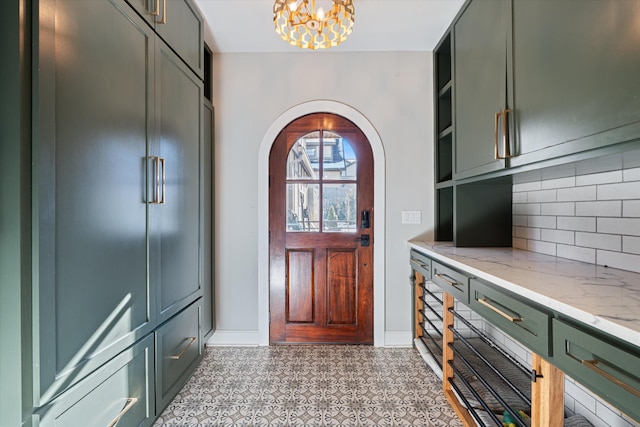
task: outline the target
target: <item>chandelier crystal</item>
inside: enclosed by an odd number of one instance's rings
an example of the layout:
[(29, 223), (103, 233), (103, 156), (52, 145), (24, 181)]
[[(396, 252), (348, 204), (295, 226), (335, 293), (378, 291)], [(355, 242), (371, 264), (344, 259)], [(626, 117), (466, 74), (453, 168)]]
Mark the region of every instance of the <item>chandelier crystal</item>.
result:
[(303, 48), (315, 50), (337, 46), (351, 34), (354, 23), (354, 12), (353, 0), (331, 0), (331, 10), (325, 11), (322, 7), (316, 8), (316, 0), (275, 0), (273, 10), (274, 15), (273, 19), (276, 32), (289, 44)]

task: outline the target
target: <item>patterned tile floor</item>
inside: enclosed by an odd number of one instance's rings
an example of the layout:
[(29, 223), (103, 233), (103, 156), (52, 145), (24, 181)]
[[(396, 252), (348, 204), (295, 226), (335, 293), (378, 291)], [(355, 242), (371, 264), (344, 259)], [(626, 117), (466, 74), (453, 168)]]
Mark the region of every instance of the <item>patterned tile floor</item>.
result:
[(306, 346), (243, 347), (207, 347), (204, 359), (191, 379), (156, 421), (153, 427), (186, 426), (411, 426), (461, 426), (442, 394), (440, 381), (426, 365), (415, 350), (379, 348), (367, 346)]

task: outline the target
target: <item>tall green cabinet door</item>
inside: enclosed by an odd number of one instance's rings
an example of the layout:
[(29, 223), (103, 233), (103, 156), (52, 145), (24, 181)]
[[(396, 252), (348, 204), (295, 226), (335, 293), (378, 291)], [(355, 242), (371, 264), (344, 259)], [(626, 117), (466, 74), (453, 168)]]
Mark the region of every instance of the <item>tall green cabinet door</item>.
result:
[(145, 157), (149, 130), (147, 117), (151, 114), (153, 73), (153, 35), (150, 28), (121, 0), (89, 1), (65, 0), (41, 0), (36, 35), (39, 50), (34, 67), (37, 72), (34, 90), (34, 234), (34, 349), (35, 407), (43, 404), (151, 331), (154, 326), (155, 299), (147, 285), (147, 207), (145, 199)]
[(203, 94), (202, 81), (191, 71), (184, 64), (168, 46), (157, 39), (155, 71), (156, 77), (155, 136), (150, 148), (149, 166), (150, 170), (149, 182), (150, 200), (149, 216), (150, 236), (150, 284), (158, 289), (159, 322), (167, 319), (202, 295), (201, 252), (202, 241), (201, 192), (200, 174)]
[(509, 125), (512, 121), (510, 114), (500, 114), (511, 107), (510, 98), (512, 94), (508, 87), (512, 79), (510, 46), (511, 40), (509, 33), (511, 26), (511, 0), (475, 0), (468, 3), (466, 8), (454, 26), (454, 82), (455, 144), (455, 178), (460, 179), (505, 168), (506, 162), (502, 159), (496, 159), (496, 141), (498, 145), (498, 155), (503, 158), (507, 154), (504, 146), (513, 136)]
[(640, 137), (640, 48), (638, 21), (640, 14), (640, 2), (631, 0), (567, 0), (545, 1), (515, 0), (513, 19), (515, 86), (518, 110), (517, 127), (520, 136), (516, 154), (512, 161), (513, 166), (588, 150), (634, 139)]

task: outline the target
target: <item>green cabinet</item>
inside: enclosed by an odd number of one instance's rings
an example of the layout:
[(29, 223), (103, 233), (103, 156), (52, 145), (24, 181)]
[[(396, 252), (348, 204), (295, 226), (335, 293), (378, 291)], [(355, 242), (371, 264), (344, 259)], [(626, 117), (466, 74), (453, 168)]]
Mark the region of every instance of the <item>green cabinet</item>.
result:
[(513, 8), (513, 63), (515, 71), (514, 91), (517, 98), (516, 131), (519, 136), (510, 166), (517, 166), (640, 138), (640, 80), (636, 77), (640, 64), (640, 44), (637, 37), (638, 19), (640, 12), (640, 3), (636, 1), (602, 0), (568, 0), (546, 1), (515, 0)]
[(202, 230), (200, 173), (203, 91), (203, 83), (182, 62), (172, 50), (161, 40), (157, 40), (155, 63), (155, 120), (152, 124), (155, 131), (149, 145), (149, 211), (150, 283), (158, 289), (158, 323), (164, 322), (202, 294), (201, 258)]
[(39, 12), (39, 42), (37, 83), (33, 102), (37, 109), (34, 147), (35, 239), (34, 282), (36, 356), (34, 378), (37, 384), (36, 405), (45, 403), (152, 330), (155, 325), (155, 293), (147, 282), (147, 208), (144, 191), (146, 173), (144, 163), (150, 131), (147, 120), (153, 110), (152, 97), (153, 61), (149, 61), (149, 52), (153, 52), (154, 38), (152, 31), (123, 2), (118, 0), (95, 2), (41, 0)]
[(127, 0), (131, 5), (156, 31), (162, 38), (202, 80), (204, 71), (204, 22), (193, 0)]
[[(33, 287), (23, 290), (23, 319), (29, 319), (23, 328), (24, 416), (48, 425), (74, 425), (84, 417), (90, 425), (106, 425), (123, 413), (118, 425), (149, 425), (156, 416), (155, 395), (158, 377), (153, 368), (156, 359), (155, 332), (160, 327), (197, 337), (197, 356), (202, 355), (201, 306), (198, 302), (192, 316), (177, 315), (203, 295), (203, 249), (205, 245), (205, 218), (203, 214), (203, 137), (211, 138), (212, 117), (203, 120), (203, 81), (125, 0), (82, 1), (68, 0), (41, 0), (34, 5), (33, 92), (25, 108), (32, 107), (33, 134), (31, 155), (33, 181), (26, 181), (33, 192), (33, 221), (29, 236), (33, 249), (30, 270)], [(163, 391), (163, 404), (173, 397), (200, 359), (191, 357), (188, 368), (172, 373), (172, 387)], [(214, 307), (208, 304), (209, 319)]]
[(553, 319), (553, 363), (577, 381), (585, 385), (607, 401), (613, 404), (636, 421), (640, 421), (640, 373), (638, 369), (640, 365), (640, 348), (627, 343), (620, 342), (615, 338), (582, 324), (559, 319)]
[(511, 65), (511, 0), (478, 0), (467, 3), (466, 8), (454, 25), (454, 89), (455, 157), (454, 178), (459, 179), (499, 170), (507, 166), (504, 157), (509, 156), (511, 112), (513, 105), (513, 94), (510, 88), (513, 76)]
[(37, 412), (36, 416), (41, 427), (75, 427), (81, 424), (88, 427), (100, 427), (116, 425), (129, 426), (150, 426), (155, 418), (154, 383), (154, 349), (152, 336), (148, 336), (133, 347), (120, 354), (85, 380), (65, 393), (53, 402)]

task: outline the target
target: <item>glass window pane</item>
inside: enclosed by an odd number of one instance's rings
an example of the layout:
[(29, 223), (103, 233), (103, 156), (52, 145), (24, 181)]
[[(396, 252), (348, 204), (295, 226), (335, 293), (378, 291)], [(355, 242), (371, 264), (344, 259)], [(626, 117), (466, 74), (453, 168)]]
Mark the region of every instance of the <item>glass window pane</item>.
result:
[(323, 179), (328, 180), (356, 180), (357, 160), (353, 149), (351, 145), (346, 139), (335, 133), (325, 131), (323, 134)]
[(316, 131), (308, 134), (298, 139), (289, 152), (287, 159), (287, 179), (318, 179), (319, 151), (320, 132)]
[(357, 184), (323, 184), (323, 232), (357, 232), (357, 227), (356, 203), (357, 199)]
[(288, 232), (319, 232), (320, 207), (319, 198), (319, 184), (310, 184), (302, 182), (300, 183), (288, 183), (286, 190), (286, 228)]

